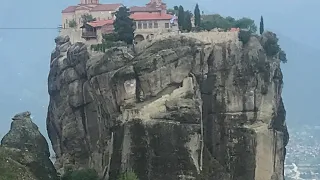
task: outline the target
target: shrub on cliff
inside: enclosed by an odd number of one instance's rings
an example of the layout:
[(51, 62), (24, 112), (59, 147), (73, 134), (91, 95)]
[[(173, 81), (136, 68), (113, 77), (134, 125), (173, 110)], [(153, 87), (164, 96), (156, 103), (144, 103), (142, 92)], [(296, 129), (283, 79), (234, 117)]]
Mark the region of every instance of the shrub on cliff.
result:
[(115, 33), (111, 33), (109, 34), (105, 34), (103, 35), (103, 39), (101, 44), (95, 44), (91, 45), (91, 50), (102, 52), (104, 52), (108, 49), (113, 47), (126, 46), (126, 43), (122, 41), (120, 41), (118, 35)]
[(281, 62), (286, 63), (287, 61), (286, 53), (281, 49), (278, 43), (278, 39), (276, 34), (272, 32), (268, 31), (267, 31), (263, 33), (261, 37), (261, 43), (265, 51), (267, 56), (271, 57), (276, 56), (280, 59)]
[(128, 172), (123, 173), (119, 176), (118, 180), (139, 180), (136, 174), (132, 171), (128, 171)]
[(280, 51), (280, 46), (278, 44), (278, 39), (275, 33), (268, 31), (264, 33), (263, 32), (261, 39), (262, 37), (262, 44), (265, 51), (268, 56), (273, 56), (277, 55)]
[(287, 63), (288, 60), (287, 59), (285, 51), (281, 50), (280, 50), (279, 54), (279, 58), (282, 63)]
[(77, 170), (75, 171), (67, 170), (63, 177), (62, 176), (61, 180), (97, 180), (99, 179), (98, 175), (96, 171), (92, 169), (85, 169), (81, 170)]
[(249, 41), (251, 36), (251, 32), (248, 30), (240, 30), (239, 34), (238, 35), (239, 40), (243, 43), (243, 45), (247, 44)]

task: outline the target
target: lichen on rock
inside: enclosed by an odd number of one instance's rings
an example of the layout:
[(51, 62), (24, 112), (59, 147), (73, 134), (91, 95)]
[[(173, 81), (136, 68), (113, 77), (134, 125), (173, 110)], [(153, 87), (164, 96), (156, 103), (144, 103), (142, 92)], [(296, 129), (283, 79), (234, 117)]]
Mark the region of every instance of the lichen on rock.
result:
[(10, 131), (5, 135), (1, 141), (0, 150), (0, 179), (3, 180), (47, 180), (58, 180), (57, 176), (56, 171), (49, 157), (50, 155), (48, 145), (46, 140), (39, 130), (37, 125), (33, 123), (30, 117), (31, 113), (27, 111), (13, 116)]
[(211, 179), (228, 180), (251, 180), (266, 179), (277, 176), (279, 180), (283, 179), (283, 164), (288, 136), (285, 123), (285, 112), (281, 96), (282, 84), (282, 76), (279, 59), (275, 56), (266, 55), (261, 39), (252, 35), (244, 46), (238, 39), (238, 34), (216, 32), (222, 34), (214, 34), (197, 38), (196, 34), (184, 36), (177, 35), (155, 40), (136, 47), (136, 51), (126, 47), (111, 48), (104, 53), (90, 52), (84, 43), (71, 44), (66, 37), (59, 37), (56, 49), (52, 54), (51, 65), (48, 81), (50, 100), (47, 121), (47, 128), (57, 159), (55, 166), (62, 173), (65, 168), (70, 166), (74, 169), (93, 168), (105, 179), (115, 179), (125, 170), (133, 170), (141, 180)]

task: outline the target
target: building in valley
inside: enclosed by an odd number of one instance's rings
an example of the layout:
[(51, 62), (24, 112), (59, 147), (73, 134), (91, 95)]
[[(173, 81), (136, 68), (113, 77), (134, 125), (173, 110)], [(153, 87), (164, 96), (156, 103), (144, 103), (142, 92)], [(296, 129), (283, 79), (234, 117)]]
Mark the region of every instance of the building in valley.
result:
[[(62, 27), (61, 34), (68, 35), (75, 41), (80, 41), (92, 44), (101, 43), (102, 39), (102, 34), (113, 33), (113, 28), (114, 14), (122, 5), (121, 3), (109, 4), (100, 4), (98, 0), (81, 0), (80, 4), (68, 7), (62, 11)], [(167, 5), (160, 0), (149, 0), (151, 1), (144, 6), (136, 6), (130, 7), (130, 17), (135, 21), (135, 42), (139, 42), (146, 39), (150, 39), (155, 35), (178, 30), (177, 22), (175, 16), (167, 13)], [(86, 15), (91, 15), (95, 20), (87, 23), (83, 23), (83, 17)]]

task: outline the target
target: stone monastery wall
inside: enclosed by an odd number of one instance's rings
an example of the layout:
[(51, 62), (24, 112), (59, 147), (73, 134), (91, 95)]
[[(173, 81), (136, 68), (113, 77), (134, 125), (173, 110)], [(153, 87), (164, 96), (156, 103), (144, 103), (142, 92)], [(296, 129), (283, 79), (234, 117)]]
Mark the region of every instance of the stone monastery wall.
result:
[(222, 32), (209, 31), (205, 32), (196, 32), (182, 33), (174, 32), (162, 34), (156, 34), (152, 40), (145, 40), (136, 45), (135, 49), (138, 51), (139, 51), (150, 45), (150, 43), (155, 41), (158, 40), (165, 39), (174, 36), (180, 35), (197, 39), (206, 43), (214, 44), (221, 43), (230, 42), (228, 41), (234, 42), (237, 44), (239, 43), (238, 34), (238, 32)]
[(210, 32), (196, 32), (186, 33), (182, 33), (182, 35), (193, 38), (198, 39), (205, 42), (214, 44), (215, 43), (221, 43), (230, 41), (234, 42), (238, 41), (238, 32), (214, 32), (208, 31)]
[[(155, 41), (161, 39), (168, 38), (172, 36), (175, 36), (180, 35), (197, 39), (206, 43), (214, 44), (218, 43), (222, 43), (231, 41), (234, 42), (238, 42), (238, 32), (217, 32), (211, 31), (199, 32), (179, 33), (175, 31), (176, 32), (172, 32), (160, 34), (156, 34), (152, 40), (151, 41)], [(59, 34), (62, 35), (67, 35), (69, 36), (72, 43), (79, 42), (83, 42), (89, 45), (99, 43), (99, 41), (97, 40), (89, 41), (85, 41), (81, 36), (82, 31), (80, 30), (75, 30), (67, 29), (69, 30), (64, 30)], [(150, 40), (145, 40), (141, 42), (140, 41), (139, 46), (145, 46), (149, 44)]]

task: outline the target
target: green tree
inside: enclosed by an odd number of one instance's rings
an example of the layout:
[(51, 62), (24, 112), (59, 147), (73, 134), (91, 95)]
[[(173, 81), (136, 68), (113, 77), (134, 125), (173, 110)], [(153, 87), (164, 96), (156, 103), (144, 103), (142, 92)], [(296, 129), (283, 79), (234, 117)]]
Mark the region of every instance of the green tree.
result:
[(229, 16), (225, 18), (227, 22), (231, 24), (232, 27), (234, 25), (236, 21), (235, 18), (234, 18), (230, 16)]
[(238, 19), (235, 23), (235, 27), (242, 29), (248, 29), (251, 33), (255, 33), (257, 31), (257, 27), (252, 19), (244, 17), (245, 18)]
[(131, 44), (133, 43), (134, 35), (134, 23), (132, 19), (130, 17), (130, 13), (128, 8), (124, 6), (122, 8), (121, 6), (117, 12), (116, 10), (115, 16), (116, 18), (113, 25), (114, 25), (114, 30), (117, 34), (119, 40), (122, 41), (126, 42), (127, 44)]
[(184, 23), (185, 21), (185, 16), (184, 9), (180, 4), (178, 11), (178, 25), (180, 30), (183, 30), (183, 27), (185, 27)]
[(77, 27), (77, 23), (74, 19), (70, 21), (69, 22), (68, 24), (70, 28), (76, 28)]
[(194, 11), (194, 16), (195, 18), (194, 23), (195, 27), (199, 27), (201, 23), (201, 17), (200, 10), (198, 4), (196, 4)]
[[(218, 14), (214, 14), (210, 15), (205, 15), (203, 16), (203, 20), (201, 22), (201, 28), (206, 30), (210, 30), (216, 28), (220, 28), (226, 30), (231, 28), (232, 26), (233, 28), (233, 23), (228, 21), (227, 19)], [(230, 17), (229, 19), (231, 20)]]
[(183, 30), (188, 31), (186, 32), (190, 32), (192, 28), (192, 24), (191, 19), (192, 13), (189, 11), (185, 11), (184, 14), (185, 14), (184, 19), (185, 17), (183, 25)]
[(261, 16), (260, 25), (260, 32), (261, 36), (264, 31), (264, 23), (263, 16)]
[(81, 14), (82, 23), (84, 24), (88, 22), (91, 22), (96, 20), (96, 18), (92, 18), (94, 17), (90, 14), (83, 14), (82, 16)]
[(167, 8), (167, 12), (170, 14), (175, 14), (177, 12), (173, 9), (169, 8), (168, 10)]
[(178, 6), (174, 6), (173, 10), (174, 9), (176, 11), (180, 10), (179, 9), (179, 7)]
[(129, 172), (122, 173), (118, 179), (119, 180), (139, 180), (136, 174), (132, 171), (127, 171)]
[(97, 180), (99, 179), (98, 175), (96, 171), (92, 169), (85, 169), (81, 170), (77, 170), (75, 171), (67, 170), (63, 177), (62, 176), (61, 180)]

